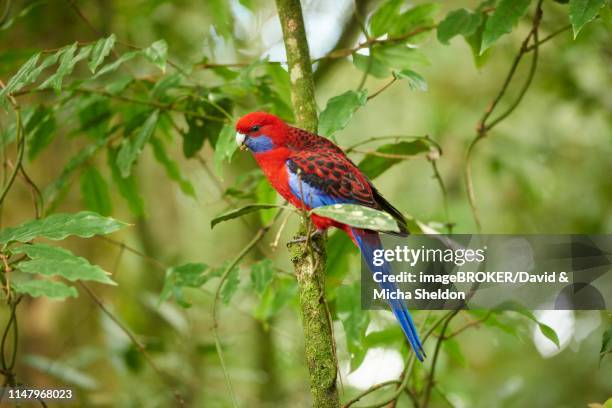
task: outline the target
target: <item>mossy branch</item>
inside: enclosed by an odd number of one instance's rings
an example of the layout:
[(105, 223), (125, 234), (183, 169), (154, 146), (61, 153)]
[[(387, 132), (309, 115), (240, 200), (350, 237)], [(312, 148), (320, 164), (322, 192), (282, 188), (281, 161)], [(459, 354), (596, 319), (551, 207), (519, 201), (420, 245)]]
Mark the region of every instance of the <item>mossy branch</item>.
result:
[[(304, 333), (305, 351), (310, 377), (312, 403), (313, 407), (339, 407), (338, 391), (336, 385), (337, 365), (331, 321), (325, 299), (324, 279), (326, 260), (325, 252), (312, 251), (312, 241), (308, 238), (305, 244), (296, 243), (289, 245), (291, 258), (298, 281)], [(299, 0), (276, 0), (277, 7), (283, 33), (291, 85), (292, 103), (296, 118), (296, 124), (300, 127), (313, 132), (317, 131), (317, 112), (314, 94), (314, 83), (308, 45), (304, 25), (301, 6)], [(306, 220), (297, 235), (308, 235), (312, 229), (310, 222)], [(325, 235), (320, 235), (313, 239), (318, 248), (324, 249)]]

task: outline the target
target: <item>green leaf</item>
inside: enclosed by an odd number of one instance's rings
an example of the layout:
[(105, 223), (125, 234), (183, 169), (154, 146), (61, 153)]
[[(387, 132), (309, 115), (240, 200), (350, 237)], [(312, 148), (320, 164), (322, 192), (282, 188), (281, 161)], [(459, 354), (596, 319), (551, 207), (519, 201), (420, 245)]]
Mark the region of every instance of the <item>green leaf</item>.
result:
[(139, 156), (143, 148), (155, 131), (159, 115), (159, 111), (155, 110), (150, 115), (138, 131), (135, 136), (129, 139), (125, 139), (121, 147), (117, 157), (117, 166), (123, 178), (130, 176), (133, 163)]
[[(278, 194), (271, 185), (269, 181), (265, 177), (261, 177), (257, 186), (255, 190), (255, 198), (258, 203), (265, 204), (275, 204), (277, 201)], [(274, 217), (274, 211), (260, 211), (259, 213), (262, 224), (266, 225), (271, 222)]]
[(372, 16), (369, 23), (369, 30), (372, 37), (377, 37), (387, 32), (393, 25), (399, 15), (399, 11), (402, 4), (402, 0), (387, 0), (382, 6), (377, 9)]
[(6, 245), (11, 242), (28, 242), (38, 237), (42, 237), (53, 240), (61, 240), (69, 236), (75, 235), (83, 238), (87, 238), (97, 235), (103, 235), (112, 233), (126, 226), (127, 224), (112, 218), (105, 217), (92, 212), (85, 211), (74, 214), (60, 213), (54, 214), (42, 219), (28, 221), (18, 226), (5, 228), (0, 233), (0, 244)]
[(338, 288), (336, 302), (336, 311), (342, 323), (346, 336), (347, 346), (350, 358), (350, 367), (352, 372), (359, 366), (365, 357), (367, 349), (365, 345), (365, 334), (369, 324), (370, 320), (368, 311), (361, 310), (361, 295), (359, 282), (357, 281), (350, 285), (344, 285)]
[(483, 37), (487, 23), (490, 19), (488, 15), (477, 11), (477, 14), (481, 17), (481, 21), (475, 32), (470, 35), (463, 36), (470, 47), (475, 65), (478, 68), (482, 67), (490, 57), (492, 48), (489, 48), (481, 54), (481, 46), (483, 39)]
[(44, 190), (43, 195), (45, 202), (48, 203), (51, 209), (55, 206), (56, 202), (69, 185), (71, 178), (75, 171), (88, 161), (98, 150), (98, 149), (106, 144), (106, 140), (100, 139), (94, 144), (89, 144), (72, 157), (64, 168), (59, 177)]
[[(403, 13), (396, 19), (389, 33), (392, 36), (399, 36), (413, 31), (419, 27), (428, 27), (434, 25), (434, 17), (440, 8), (440, 4), (430, 3), (426, 3), (414, 7)], [(414, 41), (415, 37), (411, 37), (408, 41)]]
[(179, 185), (181, 191), (187, 195), (195, 198), (195, 191), (193, 186), (190, 181), (183, 176), (177, 163), (173, 160), (169, 156), (162, 141), (155, 137), (151, 137), (150, 142), (153, 148), (155, 158), (164, 168), (168, 177)]
[(474, 13), (462, 8), (449, 12), (444, 20), (440, 22), (437, 28), (437, 39), (443, 44), (448, 44), (451, 39), (457, 35), (468, 36), (472, 35), (475, 32), (482, 22), (482, 13)]
[(341, 223), (354, 227), (377, 231), (390, 232), (399, 232), (399, 228), (396, 221), (388, 213), (376, 210), (371, 208), (353, 204), (335, 204), (314, 208), (310, 212), (324, 217), (330, 218)]
[(426, 80), (419, 74), (409, 69), (404, 69), (394, 74), (396, 77), (402, 79), (407, 79), (410, 89), (413, 90), (427, 91), (428, 88)]
[(12, 252), (17, 254), (24, 253), (31, 259), (17, 263), (18, 270), (28, 273), (35, 273), (47, 276), (60, 276), (70, 281), (82, 280), (85, 281), (93, 281), (113, 285), (117, 284), (110, 278), (107, 273), (98, 266), (90, 264), (85, 258), (79, 257), (65, 249), (44, 244), (34, 244), (30, 245), (23, 245), (12, 249)]
[(369, 348), (393, 345), (394, 344), (400, 343), (400, 344), (405, 342), (405, 336), (400, 326), (398, 325), (394, 325), (379, 331), (368, 333), (364, 340), (364, 345)]
[(160, 297), (160, 302), (168, 299), (173, 294), (178, 303), (185, 308), (191, 306), (190, 302), (185, 301), (182, 292), (182, 288), (187, 287), (194, 288), (198, 288), (205, 284), (211, 277), (218, 276), (220, 271), (217, 271), (217, 275), (213, 274), (214, 271), (209, 266), (202, 263), (188, 263), (166, 269), (166, 275), (163, 288)]
[(607, 0), (570, 0), (569, 9), (569, 15), (572, 26), (574, 37), (575, 39), (583, 27), (594, 19), (597, 15), (600, 9), (605, 5)]
[(255, 200), (255, 202), (266, 204), (274, 204), (275, 201), (271, 202), (268, 200), (259, 200), (256, 194), (256, 190), (265, 178), (264, 179), (263, 172), (258, 168), (257, 168), (250, 171), (242, 172), (237, 176), (232, 186), (225, 190), (224, 195), (240, 199), (244, 199)]
[(53, 54), (49, 55), (42, 61), (40, 65), (31, 71), (28, 75), (26, 80), (29, 84), (35, 82), (38, 77), (44, 70), (57, 62), (61, 54), (63, 49)]
[[(38, 1), (33, 1), (31, 2), (12, 17), (3, 19), (2, 23), (0, 26), (0, 30), (6, 30), (12, 26), (15, 21), (22, 18), (26, 16), (33, 10), (39, 6), (46, 4), (46, 0), (40, 0)], [(10, 12), (10, 5), (8, 6)]]
[(228, 304), (236, 292), (240, 283), (239, 268), (235, 266), (229, 273), (226, 278), (221, 289), (220, 295), (221, 299), (224, 304)]
[(327, 265), (325, 277), (326, 281), (326, 292), (331, 300), (334, 298), (336, 288), (339, 287), (349, 273), (350, 272), (349, 263), (353, 254), (357, 254), (357, 249), (345, 233), (339, 232), (333, 232), (328, 238), (326, 251), (327, 253)]
[(69, 297), (77, 297), (79, 292), (73, 287), (68, 286), (60, 282), (45, 280), (28, 280), (30, 281), (18, 282), (12, 282), (11, 284), (15, 292), (29, 295), (32, 297), (46, 297), (50, 299), (63, 300)]
[[(519, 338), (519, 333), (517, 325), (513, 324), (509, 324), (501, 321), (497, 318), (495, 314), (492, 314), (483, 321), (483, 324), (489, 327), (497, 328), (514, 337)], [(488, 312), (483, 310), (469, 310), (468, 313), (472, 314), (478, 319), (483, 319)]]
[(211, 222), (211, 229), (221, 222), (240, 217), (255, 211), (264, 210), (262, 209), (278, 208), (282, 206), (274, 204), (252, 204), (243, 207), (226, 212), (214, 218)]
[[(75, 43), (70, 46), (64, 47), (59, 56), (59, 65), (55, 73), (48, 77), (42, 84), (36, 88), (39, 89), (53, 88), (58, 94), (61, 89), (62, 82), (64, 77), (72, 72), (76, 63), (80, 60), (87, 57), (83, 52), (76, 56), (74, 55), (78, 48), (76, 41)], [(84, 49), (89, 51), (92, 49), (84, 46)]]
[(94, 45), (89, 59), (88, 66), (93, 75), (96, 71), (96, 70), (104, 60), (110, 53), (114, 46), (116, 41), (116, 37), (115, 34), (111, 34), (109, 37), (103, 38), (97, 41)]
[(55, 134), (56, 124), (55, 118), (53, 113), (53, 109), (47, 107), (43, 105), (39, 105), (33, 115), (29, 119), (25, 127), (28, 145), (28, 158), (32, 160), (52, 141)]
[(392, 44), (378, 47), (374, 49), (374, 57), (389, 67), (401, 70), (402, 69), (410, 68), (416, 65), (421, 65), (425, 66), (430, 64), (430, 62), (426, 56), (420, 51), (403, 44)]
[(538, 325), (539, 330), (544, 336), (550, 340), (559, 348), (560, 346), (559, 340), (557, 335), (555, 331), (549, 326), (537, 320), (536, 316), (534, 315), (532, 311), (527, 309), (519, 303), (511, 301), (507, 301), (499, 305), (496, 309), (503, 310), (510, 310), (518, 313), (531, 320)]
[(87, 209), (105, 216), (112, 214), (112, 202), (107, 184), (100, 172), (95, 167), (90, 166), (81, 173), (81, 191), (84, 202)]
[[(424, 153), (429, 152), (430, 148), (428, 144), (422, 140), (416, 140), (414, 141), (404, 141), (396, 143), (386, 144), (376, 149), (377, 152), (387, 154), (391, 154), (405, 156), (415, 156)], [(404, 159), (398, 158), (390, 158), (371, 155), (367, 155), (359, 164), (358, 167), (372, 180), (396, 164), (400, 163)]]
[(165, 72), (166, 68), (167, 54), (167, 49), (168, 47), (166, 41), (162, 39), (155, 42), (145, 49), (143, 51), (145, 57), (158, 67), (159, 67), (162, 72)]
[(103, 139), (108, 136), (109, 132), (108, 126), (110, 120), (113, 115), (113, 111), (111, 110), (108, 98), (97, 95), (92, 95), (89, 97), (85, 97), (81, 99), (82, 103), (79, 103), (77, 113), (80, 124), (80, 128), (79, 130), (91, 136), (95, 139)]
[(539, 329), (543, 335), (551, 341), (559, 348), (560, 346), (559, 340), (557, 335), (555, 331), (549, 326), (543, 323), (539, 322), (537, 322)]
[(112, 78), (109, 78), (107, 84), (104, 88), (106, 92), (107, 92), (111, 95), (116, 95), (121, 93), (131, 84), (136, 81), (128, 75), (115, 74)]
[(453, 338), (449, 338), (442, 342), (445, 351), (450, 357), (463, 367), (468, 367), (468, 362), (466, 358), (461, 349), (459, 342)]
[(251, 272), (250, 276), (252, 285), (256, 293), (257, 293), (261, 296), (271, 282), (274, 276), (274, 267), (272, 261), (269, 259), (265, 259), (256, 263), (251, 266)]
[(267, 63), (266, 66), (266, 73), (270, 76), (273, 90), (271, 99), (272, 105), (271, 113), (275, 114), (291, 123), (295, 123), (294, 114), (292, 109), (291, 96), (291, 86), (289, 74), (285, 68), (280, 64)]
[(612, 353), (612, 326), (611, 326), (603, 333), (602, 338), (602, 344), (600, 349), (599, 362), (604, 358), (606, 354)]
[(165, 75), (160, 79), (156, 82), (151, 91), (153, 99), (163, 102), (172, 102), (173, 96), (169, 95), (168, 91), (178, 88), (181, 84), (183, 76), (180, 72), (176, 72), (174, 73)]
[(118, 58), (114, 61), (108, 64), (103, 66), (91, 79), (95, 79), (107, 73), (113, 72), (120, 66), (124, 63), (142, 54), (142, 51), (136, 50), (138, 51), (131, 51), (123, 54)]
[(259, 303), (253, 312), (253, 316), (260, 321), (266, 321), (279, 312), (287, 303), (296, 298), (298, 291), (298, 286), (296, 280), (288, 277), (282, 277), (273, 280), (271, 284), (267, 286), (261, 298)]
[(330, 137), (336, 132), (346, 127), (356, 110), (360, 107), (365, 106), (367, 99), (367, 90), (357, 91), (349, 90), (342, 94), (329, 99), (325, 108), (321, 113), (319, 119), (319, 134)]
[[(185, 120), (188, 126), (188, 132), (180, 132), (183, 139), (183, 155), (188, 158), (194, 157), (199, 150), (203, 147), (204, 142), (207, 138), (206, 129), (212, 126), (217, 127), (215, 137), (217, 137), (222, 127), (222, 123), (207, 123), (201, 118), (190, 115), (185, 115)], [(196, 112), (205, 111), (205, 104), (197, 98), (190, 98), (187, 104), (187, 110)]]
[(136, 180), (132, 174), (128, 178), (123, 178), (117, 165), (118, 149), (108, 148), (107, 163), (111, 170), (112, 178), (118, 189), (121, 196), (125, 199), (132, 214), (137, 217), (142, 217), (145, 213), (144, 201), (140, 194)]
[(225, 38), (231, 38), (233, 29), (232, 7), (227, 0), (210, 0), (207, 2), (209, 5), (208, 9), (213, 21), (214, 26), (217, 32)]
[(0, 101), (3, 101), (6, 95), (19, 90), (25, 86), (31, 83), (36, 79), (31, 76), (32, 71), (34, 70), (39, 59), (41, 54), (37, 53), (31, 57), (26, 62), (10, 80), (6, 84), (5, 88), (0, 91)]
[(500, 0), (492, 15), (488, 18), (486, 24), (479, 53), (480, 56), (503, 35), (511, 32), (512, 28), (516, 25), (519, 19), (526, 13), (531, 0)]
[(215, 147), (214, 158), (216, 172), (220, 175), (222, 174), (222, 162), (227, 159), (228, 162), (231, 162), (231, 159), (238, 146), (235, 140), (235, 132), (231, 125), (225, 124), (222, 129), (217, 140)]
[[(373, 52), (371, 56), (355, 53), (352, 54), (353, 63), (357, 69), (363, 72), (373, 76), (377, 78), (385, 78), (391, 75), (391, 71), (387, 65), (382, 61), (376, 57), (376, 52)], [(376, 49), (372, 50), (375, 51)]]

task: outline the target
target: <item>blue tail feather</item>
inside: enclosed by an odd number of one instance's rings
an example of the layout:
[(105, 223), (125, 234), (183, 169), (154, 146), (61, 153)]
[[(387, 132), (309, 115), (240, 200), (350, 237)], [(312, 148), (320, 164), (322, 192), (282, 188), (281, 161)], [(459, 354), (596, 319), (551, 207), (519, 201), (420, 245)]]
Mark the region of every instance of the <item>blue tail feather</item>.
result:
[[(417, 357), (420, 361), (424, 360), (425, 354), (423, 347), (418, 335), (416, 327), (405, 303), (403, 299), (392, 299), (387, 301)], [(370, 231), (356, 229), (352, 229), (352, 233), (371, 272), (379, 271), (386, 275), (391, 275), (389, 264), (386, 262), (379, 266), (374, 266), (374, 250), (378, 249), (382, 249), (382, 244), (378, 233)], [(390, 291), (396, 291), (397, 287), (395, 283), (391, 282), (384, 282), (380, 284), (382, 289), (387, 289)]]

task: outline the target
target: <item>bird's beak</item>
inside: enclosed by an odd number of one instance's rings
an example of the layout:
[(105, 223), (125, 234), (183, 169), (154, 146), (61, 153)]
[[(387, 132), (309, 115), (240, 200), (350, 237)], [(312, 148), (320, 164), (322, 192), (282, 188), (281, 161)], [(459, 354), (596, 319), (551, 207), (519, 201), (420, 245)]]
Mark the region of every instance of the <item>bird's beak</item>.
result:
[(246, 150), (247, 148), (245, 144), (244, 144), (246, 137), (246, 135), (242, 133), (238, 132), (237, 132), (235, 136), (236, 138), (236, 142), (238, 146), (241, 150)]

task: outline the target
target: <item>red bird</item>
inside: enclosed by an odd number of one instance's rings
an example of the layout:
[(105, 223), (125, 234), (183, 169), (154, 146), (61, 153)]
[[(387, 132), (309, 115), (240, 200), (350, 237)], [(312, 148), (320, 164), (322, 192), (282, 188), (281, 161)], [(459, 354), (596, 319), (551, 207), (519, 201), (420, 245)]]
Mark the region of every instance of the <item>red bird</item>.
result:
[[(236, 124), (236, 141), (240, 147), (246, 146), (253, 154), (255, 159), (269, 181), (281, 196), (298, 208), (309, 210), (317, 207), (336, 204), (356, 204), (387, 212), (396, 220), (401, 235), (406, 236), (408, 232), (405, 219), (399, 211), (384, 199), (368, 179), (340, 148), (328, 139), (295, 127), (290, 126), (274, 115), (262, 112), (255, 112), (245, 115)], [(313, 214), (311, 218), (318, 231), (322, 231), (332, 226), (343, 230), (359, 248), (371, 271), (382, 270), (383, 274), (391, 274), (388, 263), (378, 267), (373, 264), (374, 251), (382, 248), (379, 232), (351, 227), (328, 218)], [(423, 361), (424, 351), (415, 326), (404, 300), (388, 300), (391, 308), (419, 360)], [(396, 290), (395, 283), (385, 282), (380, 285), (385, 289)]]

